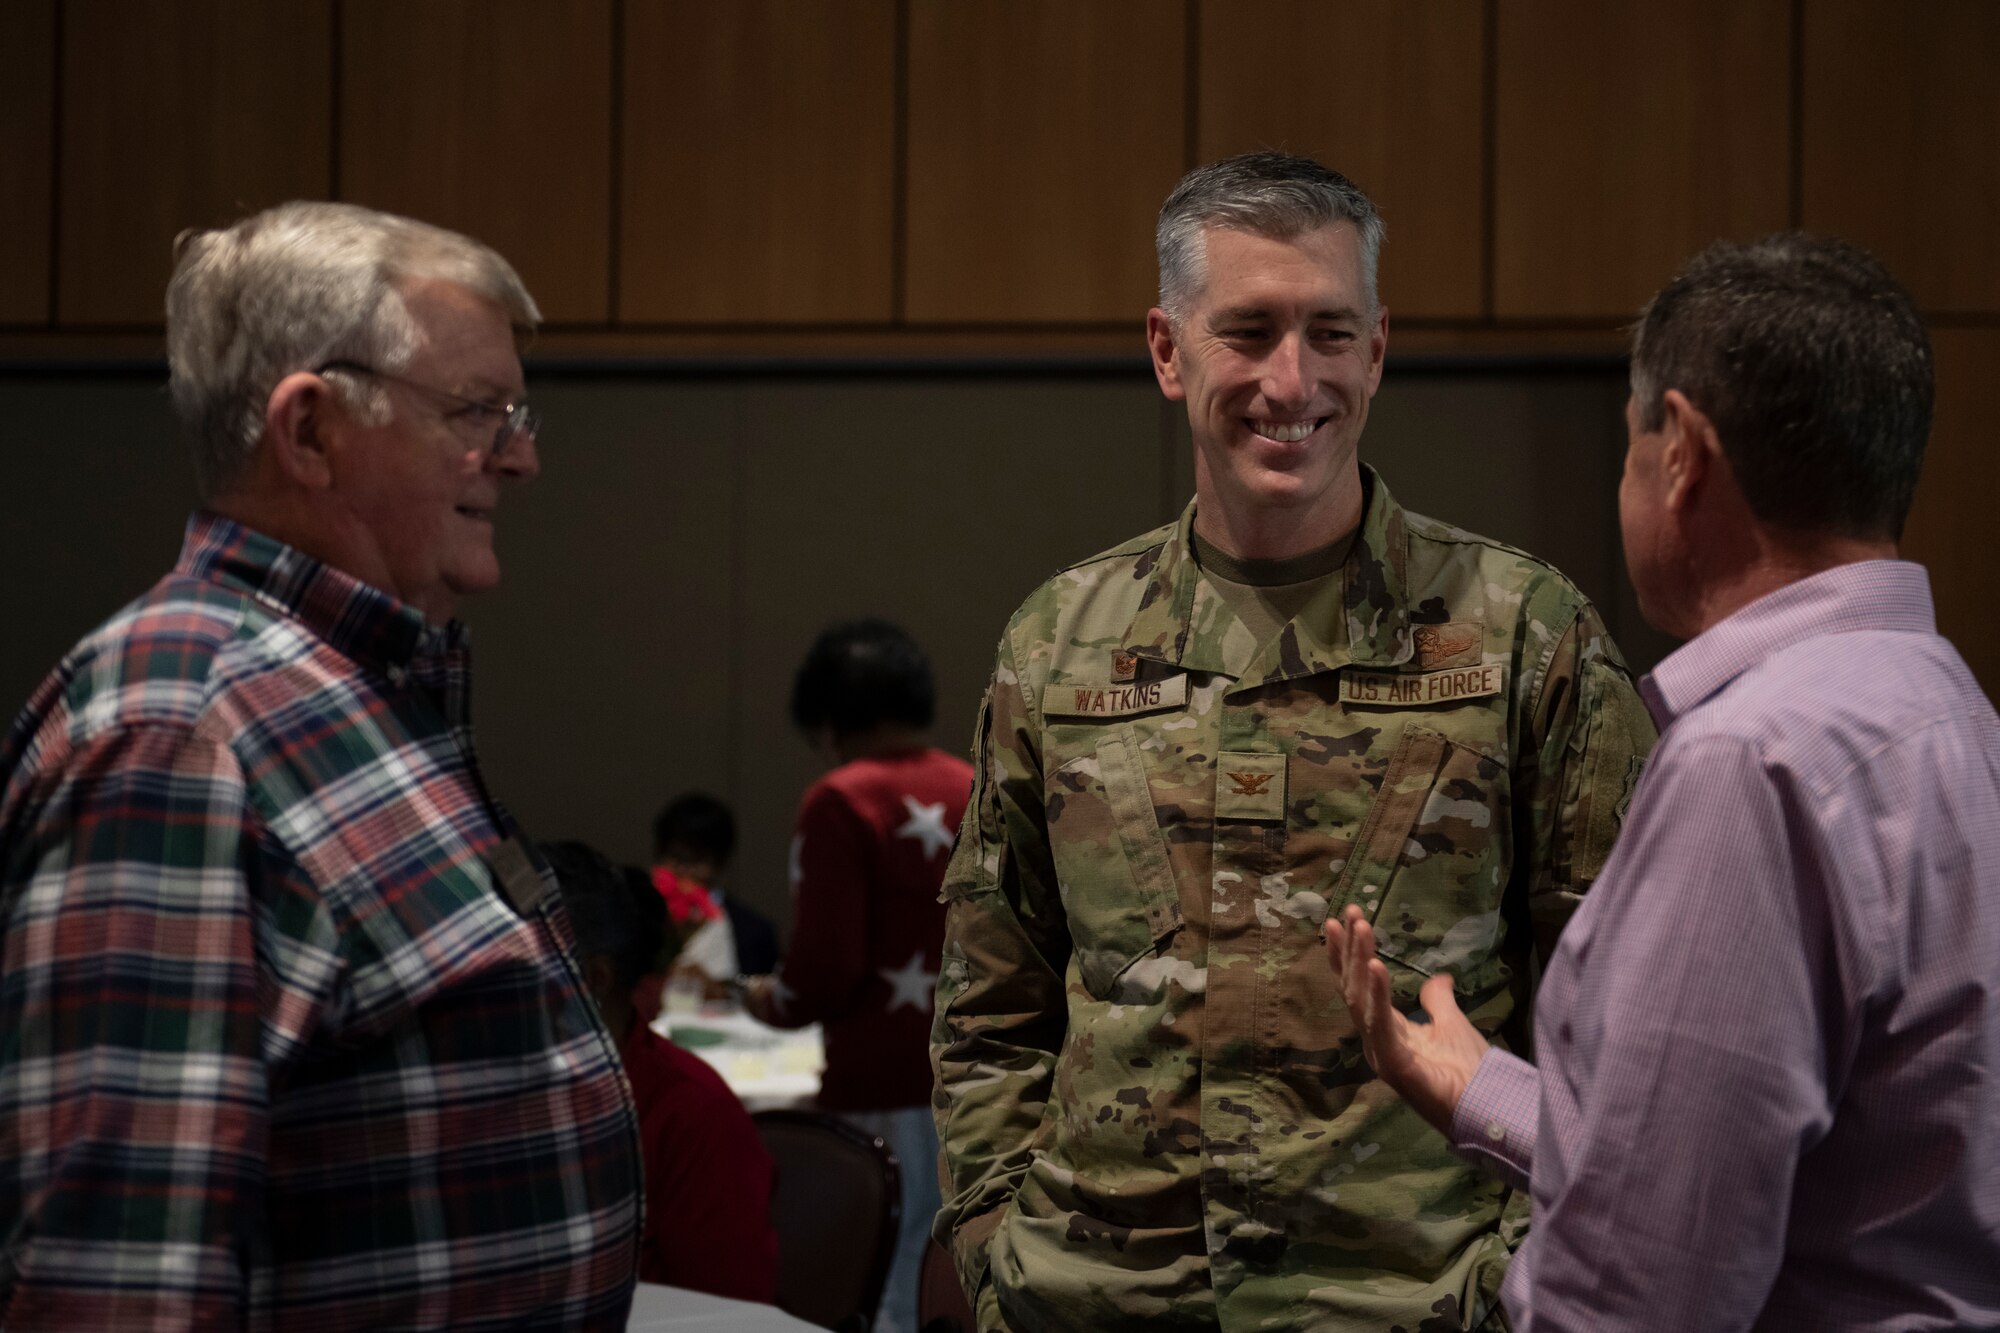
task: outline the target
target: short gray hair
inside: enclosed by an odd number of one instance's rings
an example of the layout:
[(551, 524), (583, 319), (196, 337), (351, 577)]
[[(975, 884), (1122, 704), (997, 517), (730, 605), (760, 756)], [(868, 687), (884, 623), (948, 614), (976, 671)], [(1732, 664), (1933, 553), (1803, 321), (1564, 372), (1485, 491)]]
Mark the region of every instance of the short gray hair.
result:
[(1232, 228), (1285, 241), (1345, 221), (1358, 232), (1365, 295), (1371, 312), (1377, 305), (1377, 265), (1386, 225), (1371, 200), (1346, 177), (1310, 159), (1280, 152), (1263, 151), (1240, 155), (1196, 168), (1183, 177), (1162, 206), (1156, 229), (1160, 306), (1177, 327), (1206, 281), (1205, 231), (1212, 227)]
[[(460, 284), (501, 305), (521, 338), (539, 323), (540, 311), (513, 268), (496, 251), (473, 239), (432, 225), (350, 204), (293, 201), (256, 214), (223, 229), (183, 233), (176, 243), (176, 263), (165, 301), (171, 399), (191, 441), (199, 490), (204, 499), (225, 492), (240, 479), (262, 435), (268, 396), (284, 376), (342, 359), (393, 372), (407, 365), (420, 345), (423, 334), (408, 312), (398, 287), (413, 280), (432, 279)], [(389, 419), (389, 400), (375, 384), (342, 377), (337, 388), (364, 419), (379, 424)]]

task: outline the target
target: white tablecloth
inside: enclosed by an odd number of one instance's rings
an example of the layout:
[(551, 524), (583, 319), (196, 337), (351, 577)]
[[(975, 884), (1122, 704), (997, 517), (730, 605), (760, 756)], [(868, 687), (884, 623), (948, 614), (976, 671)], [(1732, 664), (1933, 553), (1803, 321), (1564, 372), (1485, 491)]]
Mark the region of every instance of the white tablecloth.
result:
[(749, 1303), (661, 1285), (642, 1283), (637, 1285), (627, 1333), (743, 1333), (814, 1333), (814, 1327), (771, 1306)]
[(706, 1006), (693, 1013), (663, 1012), (653, 1025), (656, 1031), (672, 1039), (711, 1065), (751, 1111), (801, 1104), (818, 1095), (824, 1064), (824, 1043), (818, 1025), (796, 1030), (782, 1030), (763, 1024), (736, 1007)]

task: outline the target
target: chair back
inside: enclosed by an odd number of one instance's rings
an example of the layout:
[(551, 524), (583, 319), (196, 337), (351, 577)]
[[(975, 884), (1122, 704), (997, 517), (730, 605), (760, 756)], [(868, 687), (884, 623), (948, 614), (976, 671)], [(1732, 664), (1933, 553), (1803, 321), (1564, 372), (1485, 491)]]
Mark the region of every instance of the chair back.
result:
[(895, 1251), (901, 1216), (901, 1167), (894, 1153), (882, 1139), (822, 1111), (785, 1109), (761, 1111), (751, 1117), (776, 1169), (770, 1217), (780, 1245), (776, 1304), (791, 1315), (818, 1326), (848, 1333), (865, 1333), (873, 1323)]
[(918, 1333), (976, 1333), (976, 1319), (960, 1283), (957, 1267), (951, 1252), (932, 1238), (927, 1244), (920, 1271), (917, 1311)]

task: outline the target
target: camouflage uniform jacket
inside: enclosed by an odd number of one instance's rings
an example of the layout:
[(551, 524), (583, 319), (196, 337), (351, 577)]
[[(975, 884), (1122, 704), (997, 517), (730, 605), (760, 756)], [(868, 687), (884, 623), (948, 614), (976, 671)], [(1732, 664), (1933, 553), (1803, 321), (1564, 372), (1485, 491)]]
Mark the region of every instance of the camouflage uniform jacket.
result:
[(1369, 1072), (1325, 958), (1320, 930), (1327, 912), (1358, 902), (1374, 921), (1402, 1002), (1434, 971), (1453, 973), (1461, 1006), (1494, 1041), (1521, 1048), (1533, 970), (1602, 864), (1654, 730), (1597, 612), (1562, 575), (1521, 552), (1402, 510), (1371, 471), (1362, 528), (1343, 569), (1269, 645), (1254, 644), (1191, 558), (1192, 515), (1066, 570), (1039, 589), (1009, 622), (979, 723), (974, 794), (943, 889), (949, 915), (932, 1046), (947, 1201), (938, 1223), (988, 1328), (1160, 1328), (1420, 1330), (1502, 1327), (1495, 1297), (1528, 1204), (1468, 1164)]

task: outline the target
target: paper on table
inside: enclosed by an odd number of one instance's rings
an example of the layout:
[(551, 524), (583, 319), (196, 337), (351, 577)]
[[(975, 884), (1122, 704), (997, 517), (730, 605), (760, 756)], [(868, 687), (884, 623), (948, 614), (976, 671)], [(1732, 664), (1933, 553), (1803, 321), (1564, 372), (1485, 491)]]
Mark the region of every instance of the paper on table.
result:
[(696, 1330), (700, 1333), (814, 1333), (813, 1327), (771, 1306), (750, 1303), (655, 1284), (638, 1283), (626, 1333), (680, 1333), (684, 1330)]

